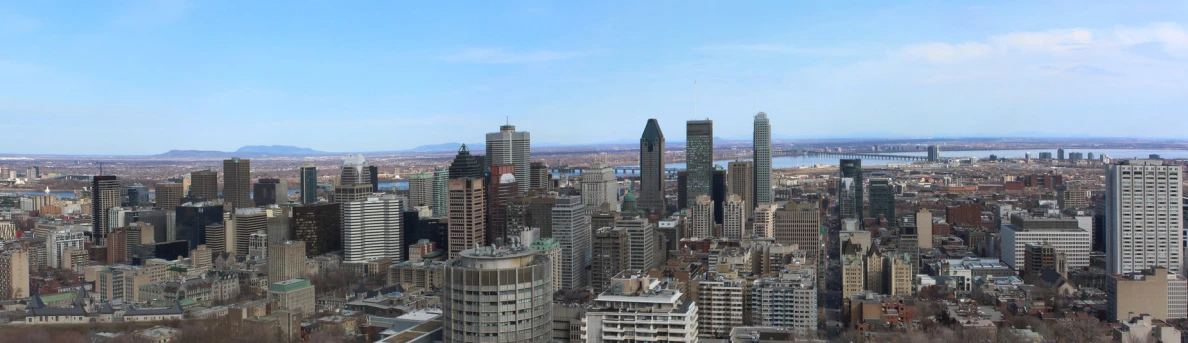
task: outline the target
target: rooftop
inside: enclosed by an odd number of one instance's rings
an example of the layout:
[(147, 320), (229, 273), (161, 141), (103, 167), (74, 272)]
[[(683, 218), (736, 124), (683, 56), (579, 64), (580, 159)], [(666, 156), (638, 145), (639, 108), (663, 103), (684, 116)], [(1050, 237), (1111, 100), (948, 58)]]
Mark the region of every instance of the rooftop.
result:
[(269, 290), (275, 292), (287, 292), (306, 287), (312, 287), (311, 283), (306, 279), (292, 279), (288, 280), (282, 281), (270, 285)]

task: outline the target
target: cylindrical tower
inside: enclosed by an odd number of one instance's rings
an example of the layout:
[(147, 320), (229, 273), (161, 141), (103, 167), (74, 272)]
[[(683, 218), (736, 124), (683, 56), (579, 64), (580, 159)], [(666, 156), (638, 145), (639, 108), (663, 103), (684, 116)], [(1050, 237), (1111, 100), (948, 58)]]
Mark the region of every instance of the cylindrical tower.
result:
[(547, 256), (539, 255), (529, 248), (514, 244), (509, 247), (482, 246), (460, 252), (458, 257), (448, 262), (444, 276), (445, 292), (442, 304), (444, 312), (444, 341), (449, 342), (549, 342), (552, 338), (552, 300), (553, 284), (552, 265)]

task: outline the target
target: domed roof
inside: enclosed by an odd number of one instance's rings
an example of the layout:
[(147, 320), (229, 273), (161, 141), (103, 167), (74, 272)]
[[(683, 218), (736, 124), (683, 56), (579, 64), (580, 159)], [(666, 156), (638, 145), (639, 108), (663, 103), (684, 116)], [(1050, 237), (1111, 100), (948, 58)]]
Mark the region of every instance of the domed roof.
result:
[(623, 200), (625, 202), (635, 202), (636, 200), (636, 198), (633, 193), (629, 192), (628, 192), (624, 195)]
[(503, 174), (500, 179), (500, 184), (516, 183), (516, 180), (513, 174), (509, 173), (505, 174)]

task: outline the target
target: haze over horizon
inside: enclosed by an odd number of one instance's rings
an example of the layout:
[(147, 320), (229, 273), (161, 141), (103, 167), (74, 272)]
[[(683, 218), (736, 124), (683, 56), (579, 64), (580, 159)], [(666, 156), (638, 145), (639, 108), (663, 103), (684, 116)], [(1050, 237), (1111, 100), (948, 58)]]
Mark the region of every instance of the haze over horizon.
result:
[(764, 4), (688, 2), (570, 4), (541, 2), (489, 3), (374, 3), (348, 7), (332, 3), (286, 4), (162, 0), (141, 2), (15, 3), (0, 5), (0, 85), (1, 153), (153, 155), (176, 149), (234, 151), (244, 145), (290, 145), (324, 151), (389, 151), (450, 142), (480, 142), (507, 120), (541, 144), (575, 145), (637, 140), (648, 118), (658, 118), (669, 141), (684, 141), (684, 120), (709, 118), (715, 121), (715, 137), (748, 139), (754, 112), (768, 112), (776, 138), (850, 138), (881, 133), (888, 137), (1181, 137), (1188, 124), (1188, 80), (1188, 3), (1171, 1), (1086, 4), (1055, 1), (950, 3), (908, 2), (890, 4), (777, 2)]

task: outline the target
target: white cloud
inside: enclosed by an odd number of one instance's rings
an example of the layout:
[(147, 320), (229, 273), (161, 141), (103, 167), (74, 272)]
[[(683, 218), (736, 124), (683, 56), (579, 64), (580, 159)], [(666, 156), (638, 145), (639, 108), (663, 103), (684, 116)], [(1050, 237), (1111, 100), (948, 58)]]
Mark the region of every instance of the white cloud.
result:
[(921, 60), (936, 63), (954, 63), (967, 62), (990, 56), (998, 58), (1017, 56), (1048, 57), (1089, 57), (1093, 54), (1101, 54), (1127, 47), (1143, 44), (1159, 44), (1165, 52), (1178, 56), (1188, 55), (1188, 32), (1178, 24), (1155, 23), (1142, 27), (1119, 27), (1108, 30), (1098, 30), (1079, 28), (1029, 32), (1015, 32), (989, 37), (982, 41), (974, 41), (956, 44), (940, 42), (933, 42), (908, 45), (891, 54), (909, 60)]
[(500, 48), (477, 48), (466, 50), (458, 53), (442, 57), (441, 60), (452, 62), (470, 63), (493, 64), (530, 63), (570, 59), (585, 56), (590, 54), (589, 52), (573, 51), (564, 51), (542, 50), (520, 52), (507, 50)]
[(718, 44), (703, 46), (697, 49), (704, 52), (749, 54), (756, 53), (769, 53), (793, 55), (811, 55), (834, 56), (843, 56), (852, 55), (853, 52), (845, 49), (812, 47), (802, 46), (787, 44)]

